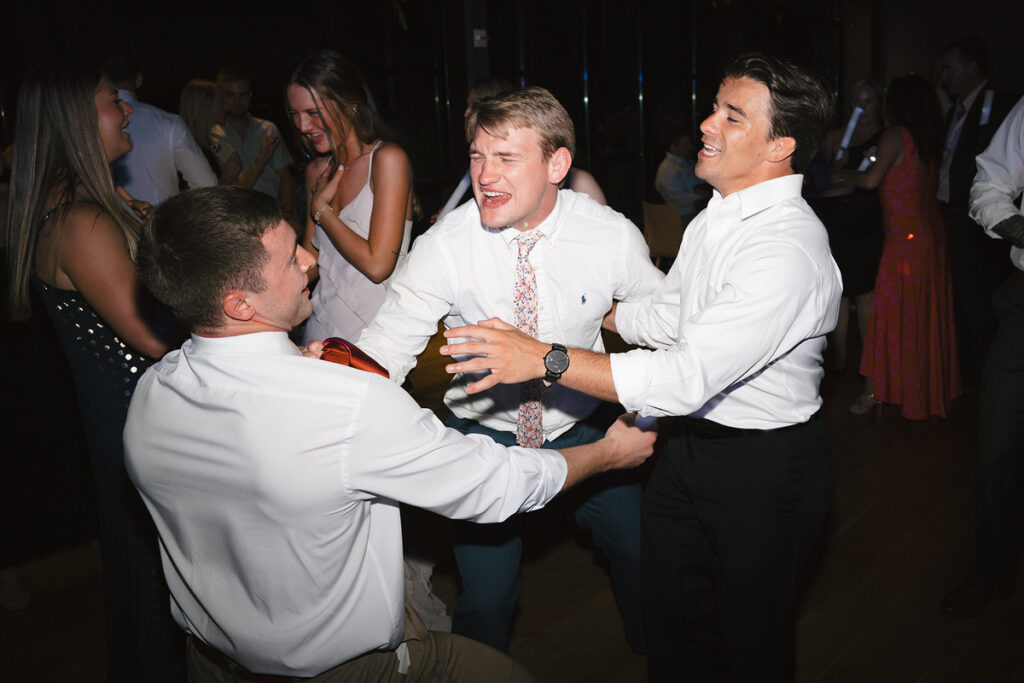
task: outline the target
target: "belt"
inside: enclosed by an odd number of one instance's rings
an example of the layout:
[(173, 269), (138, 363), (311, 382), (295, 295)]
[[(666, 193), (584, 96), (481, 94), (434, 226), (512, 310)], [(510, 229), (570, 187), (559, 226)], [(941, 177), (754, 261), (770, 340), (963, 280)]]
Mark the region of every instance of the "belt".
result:
[(294, 683), (302, 679), (295, 677), (253, 673), (238, 663), (223, 654), (197, 637), (189, 636), (189, 643), (205, 658), (218, 667), (238, 680), (256, 683)]
[(754, 429), (730, 427), (710, 420), (694, 418), (687, 416), (681, 418), (689, 436), (700, 439), (712, 439), (733, 438), (747, 436), (753, 436), (778, 433), (807, 425), (820, 420), (820, 409), (810, 417), (807, 421), (772, 429)]

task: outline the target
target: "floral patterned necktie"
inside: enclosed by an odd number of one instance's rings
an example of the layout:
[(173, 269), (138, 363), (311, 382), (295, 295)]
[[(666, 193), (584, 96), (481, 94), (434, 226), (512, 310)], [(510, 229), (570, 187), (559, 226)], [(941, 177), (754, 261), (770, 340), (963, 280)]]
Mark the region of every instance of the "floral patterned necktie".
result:
[[(536, 275), (528, 257), (530, 252), (542, 234), (536, 231), (529, 235), (521, 234), (517, 237), (518, 249), (514, 295), (514, 310), (513, 323), (517, 328), (536, 339), (538, 332), (538, 309)], [(517, 436), (517, 444), (521, 446), (537, 448), (543, 444), (541, 393), (540, 380), (530, 380), (520, 385), (520, 404), (518, 413)]]

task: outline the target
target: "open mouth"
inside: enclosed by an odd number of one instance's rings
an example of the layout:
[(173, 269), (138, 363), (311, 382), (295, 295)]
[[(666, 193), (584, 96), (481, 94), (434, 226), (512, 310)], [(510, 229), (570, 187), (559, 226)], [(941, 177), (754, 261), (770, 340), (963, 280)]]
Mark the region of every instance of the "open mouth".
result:
[(483, 203), (486, 208), (496, 208), (505, 205), (511, 198), (511, 194), (507, 193), (490, 191), (482, 191), (483, 199)]
[(706, 142), (704, 142), (701, 149), (699, 149), (698, 156), (706, 158), (717, 156), (722, 153), (720, 149)]

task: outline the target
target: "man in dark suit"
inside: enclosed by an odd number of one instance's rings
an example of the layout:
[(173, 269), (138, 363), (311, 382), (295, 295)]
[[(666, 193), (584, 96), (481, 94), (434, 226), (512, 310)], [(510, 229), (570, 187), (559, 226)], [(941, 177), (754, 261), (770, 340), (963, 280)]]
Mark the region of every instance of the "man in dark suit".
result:
[(951, 42), (944, 51), (941, 62), (940, 82), (953, 101), (946, 119), (945, 144), (939, 182), (938, 197), (948, 230), (959, 358), (965, 386), (977, 387), (982, 360), (996, 326), (996, 320), (990, 305), (992, 294), (1007, 274), (1008, 248), (1005, 242), (987, 239), (968, 214), (969, 193), (976, 171), (975, 157), (986, 149), (994, 133), (1016, 100), (1013, 94), (991, 87), (988, 79), (990, 64), (988, 48), (979, 37)]

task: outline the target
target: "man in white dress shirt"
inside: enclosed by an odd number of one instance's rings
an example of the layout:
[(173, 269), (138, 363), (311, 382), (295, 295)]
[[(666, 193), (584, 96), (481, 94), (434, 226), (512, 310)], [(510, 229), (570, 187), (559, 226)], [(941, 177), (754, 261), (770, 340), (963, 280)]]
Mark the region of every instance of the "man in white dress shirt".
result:
[(947, 116), (937, 195), (947, 233), (950, 274), (952, 279), (956, 342), (960, 371), (965, 387), (977, 388), (980, 382), (984, 359), (997, 326), (997, 319), (991, 307), (992, 295), (1009, 273), (1006, 242), (987, 239), (969, 214), (970, 193), (976, 170), (975, 157), (985, 151), (994, 133), (1016, 101), (1015, 95), (993, 85), (989, 78), (991, 62), (987, 45), (982, 39), (975, 37), (955, 41), (946, 46), (941, 57), (939, 80), (952, 101)]
[(179, 351), (171, 352), (142, 377), (132, 399), (125, 434), (127, 467), (157, 525), (173, 617), (190, 636), (187, 659), (191, 681), (272, 680), (309, 676), (316, 680), (407, 680), (489, 680), (530, 680), (529, 673), (500, 653), (462, 637), (426, 631), (414, 616), (403, 622), (402, 538), (398, 503), (405, 502), (452, 517), (491, 522), (543, 506), (563, 489), (596, 472), (639, 464), (653, 451), (653, 437), (620, 418), (600, 442), (562, 451), (509, 448), (446, 428), (395, 384), (374, 373), (318, 360), (316, 347), (301, 353), (287, 335), (310, 314), (306, 271), (316, 260), (299, 245), (275, 200), (255, 191), (224, 187), (182, 193), (159, 206), (141, 235), (137, 263), (144, 283), (193, 333)]
[(694, 172), (695, 165), (693, 159), (694, 149), (690, 133), (681, 126), (675, 125), (669, 127), (666, 156), (659, 165), (656, 173), (655, 188), (665, 201), (675, 205), (685, 227), (705, 203), (704, 198), (694, 190), (700, 182)]
[[(711, 115), (704, 121), (696, 174), (715, 189), (708, 206), (687, 228), (678, 256), (660, 288), (645, 302), (618, 305), (607, 321), (625, 340), (651, 347), (611, 356), (573, 348), (561, 383), (649, 416), (683, 416), (650, 478), (644, 496), (644, 561), (649, 667), (653, 680), (789, 681), (793, 678), (795, 611), (803, 566), (825, 520), (832, 484), (829, 448), (819, 409), (825, 335), (836, 325), (841, 283), (824, 228), (801, 196), (802, 175), (831, 119), (832, 99), (818, 79), (788, 62), (752, 53), (738, 57), (725, 71)], [(519, 382), (543, 375), (544, 345), (497, 320), (446, 332), (449, 337), (481, 340), (442, 347), (442, 354), (476, 354), (474, 359), (452, 363), (449, 372), (492, 373), (466, 390), (471, 397), (499, 382)]]
[(1024, 304), (1024, 219), (1020, 204), (1021, 193), (1024, 188), (1024, 99), (1020, 99), (995, 133), (988, 148), (976, 158), (977, 172), (970, 194), (970, 214), (990, 237), (1008, 243), (1011, 274), (997, 290), (991, 302), (1000, 322), (988, 351), (982, 379), (979, 407), (979, 427), (980, 437), (976, 475), (975, 502), (976, 525), (974, 570), (968, 580), (948, 593), (939, 604), (942, 612), (953, 618), (968, 618), (982, 615), (990, 599), (1007, 599), (1013, 595), (1024, 536), (1022, 509), (1024, 498)]
[(190, 188), (207, 187), (217, 185), (217, 179), (198, 145), (180, 117), (138, 100), (136, 93), (142, 83), (142, 76), (132, 58), (124, 53), (106, 56), (102, 62), (103, 73), (118, 90), (119, 95), (134, 111), (129, 120), (128, 132), (132, 141), (132, 150), (113, 163), (116, 182), (133, 198), (155, 206), (179, 191), (179, 172)]
[[(564, 344), (602, 352), (601, 322), (615, 300), (638, 301), (651, 293), (663, 278), (652, 263), (642, 235), (628, 219), (586, 195), (558, 188), (573, 162), (574, 127), (566, 111), (545, 88), (531, 87), (472, 102), (465, 120), (475, 201), (456, 208), (420, 238), (392, 280), (384, 303), (357, 344), (388, 369), (393, 381), (401, 383), (443, 319), (446, 327), (461, 326), (496, 316), (512, 319), (516, 311), (551, 352), (550, 361), (565, 356)], [(466, 433), (484, 433), (500, 443), (561, 448), (599, 439), (601, 430), (589, 422), (600, 401), (559, 385), (556, 366), (546, 377), (549, 386), (498, 387), (473, 397), (464, 388), (478, 376), (456, 376), (444, 398), (452, 414), (446, 424)], [(463, 586), (453, 614), (453, 631), (505, 651), (520, 586), (519, 571), (522, 543), (516, 519), (507, 524), (490, 526), (455, 524), (455, 555)], [(574, 499), (576, 521), (588, 530), (607, 559), (629, 646), (643, 652), (640, 487), (632, 473), (614, 473), (591, 481)], [(535, 291), (521, 289), (519, 275), (534, 279)], [(522, 392), (536, 391), (534, 411)]]
[(212, 141), (224, 145), (228, 145), (237, 152), (243, 163), (243, 168), (248, 169), (255, 165), (263, 164), (253, 188), (277, 198), (292, 222), (295, 205), (295, 186), (291, 173), (291, 161), (287, 148), (282, 142), (281, 133), (273, 122), (253, 116), (249, 111), (253, 95), (251, 78), (246, 71), (223, 67), (217, 74), (216, 82), (224, 97), (225, 124), (214, 124), (211, 134)]

